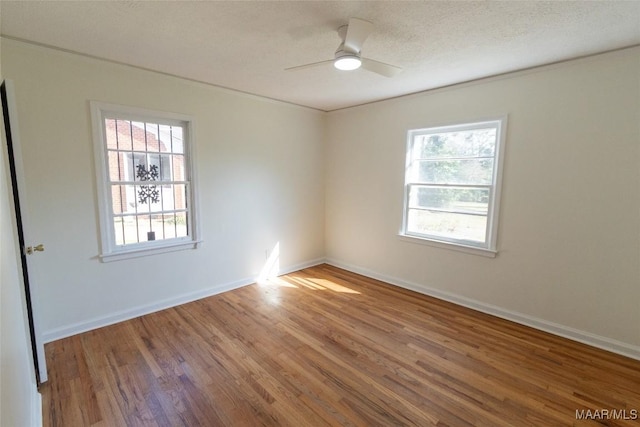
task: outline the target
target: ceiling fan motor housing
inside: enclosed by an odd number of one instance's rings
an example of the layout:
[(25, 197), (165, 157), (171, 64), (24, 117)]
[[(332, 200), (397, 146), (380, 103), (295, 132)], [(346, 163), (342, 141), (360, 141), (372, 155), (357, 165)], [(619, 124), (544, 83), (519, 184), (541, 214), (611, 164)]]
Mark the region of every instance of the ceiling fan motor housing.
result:
[(334, 64), (335, 68), (345, 71), (355, 70), (361, 66), (361, 59), (359, 54), (354, 53), (343, 50), (345, 49), (340, 49), (335, 53)]

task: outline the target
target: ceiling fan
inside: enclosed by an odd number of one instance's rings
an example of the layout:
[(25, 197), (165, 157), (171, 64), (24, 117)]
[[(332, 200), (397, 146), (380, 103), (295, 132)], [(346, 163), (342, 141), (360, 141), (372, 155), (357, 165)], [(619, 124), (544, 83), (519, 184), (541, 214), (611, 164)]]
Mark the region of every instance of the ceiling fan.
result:
[(335, 53), (334, 59), (327, 60), (293, 67), (287, 68), (284, 70), (298, 70), (326, 65), (332, 63), (338, 70), (349, 71), (354, 70), (361, 67), (366, 70), (379, 74), (386, 77), (393, 77), (403, 70), (402, 68), (367, 58), (361, 56), (362, 47), (365, 41), (373, 29), (373, 23), (357, 18), (350, 18), (348, 25), (341, 26), (338, 30), (338, 35), (342, 41)]

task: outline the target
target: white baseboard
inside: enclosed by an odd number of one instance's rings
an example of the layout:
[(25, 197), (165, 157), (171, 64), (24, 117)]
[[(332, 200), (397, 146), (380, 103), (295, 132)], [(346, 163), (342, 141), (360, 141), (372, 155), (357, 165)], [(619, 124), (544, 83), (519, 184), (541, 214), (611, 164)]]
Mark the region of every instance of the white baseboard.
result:
[(368, 269), (342, 262), (338, 260), (329, 258), (325, 263), (400, 287), (443, 300), (478, 311), (508, 320), (572, 340), (638, 360), (640, 360), (640, 347), (562, 325), (542, 319), (519, 313), (496, 306), (436, 289), (427, 286), (406, 281), (402, 279), (385, 275)]
[[(256, 283), (257, 273), (254, 277), (249, 277), (218, 285), (208, 288), (184, 294), (171, 298), (153, 302), (103, 316), (57, 328), (44, 332), (42, 336), (43, 343), (46, 343), (117, 323), (162, 310), (180, 305)], [(305, 268), (324, 263), (324, 257), (312, 260), (279, 269), (279, 274), (285, 274)]]

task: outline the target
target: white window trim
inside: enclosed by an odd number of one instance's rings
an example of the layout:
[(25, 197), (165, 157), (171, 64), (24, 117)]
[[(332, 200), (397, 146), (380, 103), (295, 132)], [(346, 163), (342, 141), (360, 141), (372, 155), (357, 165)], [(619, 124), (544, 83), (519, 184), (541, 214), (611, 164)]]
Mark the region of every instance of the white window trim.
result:
[(444, 249), (456, 251), (474, 255), (477, 255), (492, 258), (496, 258), (498, 251), (475, 246), (469, 246), (458, 243), (444, 241), (426, 238), (405, 234), (401, 231), (398, 235), (399, 239), (406, 242), (434, 247)]
[(487, 241), (486, 246), (467, 245), (464, 241), (444, 238), (438, 238), (434, 236), (418, 235), (407, 233), (408, 203), (408, 188), (405, 175), (404, 182), (403, 215), (401, 229), (398, 236), (401, 240), (446, 249), (493, 258), (498, 254), (497, 243), (503, 168), (508, 116), (506, 114), (501, 116), (469, 121), (461, 121), (456, 124), (439, 125), (418, 129), (411, 129), (407, 131), (407, 140), (405, 148), (406, 158), (404, 172), (408, 166), (410, 150), (412, 146), (414, 135), (427, 130), (434, 133), (455, 130), (480, 128), (484, 125), (494, 122), (498, 123), (497, 129), (495, 163), (493, 182), (493, 196), (490, 201), (487, 214)]
[[(102, 262), (107, 262), (196, 248), (202, 243), (201, 232), (201, 224), (199, 212), (197, 176), (195, 165), (195, 127), (194, 118), (188, 115), (150, 110), (141, 108), (112, 104), (95, 101), (90, 101), (95, 163), (100, 232), (100, 252), (98, 256)], [(131, 244), (119, 247), (115, 243), (115, 234), (113, 228), (113, 216), (111, 212), (111, 192), (109, 188), (109, 175), (107, 157), (106, 133), (104, 123), (105, 115), (127, 120), (146, 121), (155, 121), (159, 119), (169, 122), (179, 122), (185, 124), (185, 131), (188, 142), (185, 146), (185, 157), (188, 167), (190, 185), (189, 200), (189, 216), (191, 236), (163, 241), (159, 240), (152, 243)]]

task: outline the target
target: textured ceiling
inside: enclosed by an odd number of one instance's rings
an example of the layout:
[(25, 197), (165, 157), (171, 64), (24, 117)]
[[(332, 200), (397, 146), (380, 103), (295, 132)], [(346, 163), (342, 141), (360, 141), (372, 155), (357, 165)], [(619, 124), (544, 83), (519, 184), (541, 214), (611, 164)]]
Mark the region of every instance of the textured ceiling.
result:
[[(540, 65), (640, 44), (640, 2), (589, 2), (535, 1), (503, 2), (418, 1), (405, 2), (301, 1), (288, 2), (92, 1), (2, 1), (0, 7), (2, 35), (133, 65), (241, 91), (328, 111)], [(351, 17), (361, 18), (374, 23), (374, 31), (363, 46), (363, 56), (400, 66), (404, 71), (392, 79), (363, 70), (342, 73), (332, 67), (286, 71), (287, 67), (331, 59), (340, 42), (336, 30)]]

